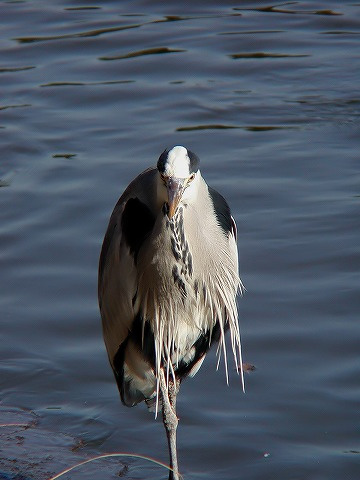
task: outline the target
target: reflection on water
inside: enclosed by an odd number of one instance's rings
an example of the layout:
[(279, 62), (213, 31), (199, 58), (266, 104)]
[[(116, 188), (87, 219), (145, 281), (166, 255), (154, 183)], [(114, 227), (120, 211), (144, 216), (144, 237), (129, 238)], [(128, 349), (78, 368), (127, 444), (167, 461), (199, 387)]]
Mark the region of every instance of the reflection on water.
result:
[[(133, 452), (166, 461), (167, 455), (163, 428), (142, 405), (132, 409), (121, 406), (103, 346), (96, 295), (97, 265), (101, 242), (112, 207), (131, 178), (154, 162), (165, 147), (183, 143), (200, 156), (205, 179), (228, 198), (238, 224), (241, 273), (248, 292), (239, 302), (245, 361), (256, 368), (246, 375), (246, 395), (242, 394), (237, 374), (233, 371), (228, 389), (222, 367), (218, 373), (213, 351), (196, 377), (183, 383), (179, 399), (179, 455), (184, 478), (199, 479), (251, 479), (357, 479), (360, 473), (357, 423), (359, 391), (359, 247), (359, 121), (358, 56), (360, 35), (359, 6), (353, 2), (289, 2), (273, 5), (258, 1), (229, 4), (209, 1), (187, 6), (162, 2), (57, 2), (3, 2), (1, 15), (0, 100), (1, 157), (0, 171), (1, 331), (1, 409), (0, 446), (0, 478), (47, 478), (82, 460), (107, 452)], [(77, 480), (102, 473), (102, 478), (166, 478), (166, 471), (150, 463), (132, 458), (85, 465), (75, 473)]]

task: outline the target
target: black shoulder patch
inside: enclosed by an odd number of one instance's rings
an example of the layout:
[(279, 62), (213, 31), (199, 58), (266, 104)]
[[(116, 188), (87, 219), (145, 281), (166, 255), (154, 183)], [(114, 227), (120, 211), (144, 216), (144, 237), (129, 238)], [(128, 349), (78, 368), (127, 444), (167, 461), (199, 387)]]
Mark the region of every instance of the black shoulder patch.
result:
[(168, 148), (164, 150), (160, 156), (157, 163), (157, 168), (160, 173), (164, 173), (166, 161), (167, 161), (168, 154), (170, 150), (169, 148)]
[(223, 196), (211, 187), (208, 187), (209, 194), (212, 202), (217, 219), (221, 227), (226, 234), (232, 231), (233, 226), (233, 222), (229, 206)]
[(190, 173), (195, 173), (198, 171), (200, 163), (200, 159), (199, 158), (196, 154), (189, 150), (187, 150), (188, 156), (190, 160), (190, 165), (189, 167)]
[(147, 206), (137, 198), (132, 198), (127, 201), (122, 215), (121, 226), (126, 242), (130, 248), (130, 252), (134, 255), (136, 261), (139, 250), (144, 241), (154, 226), (155, 221), (155, 217)]

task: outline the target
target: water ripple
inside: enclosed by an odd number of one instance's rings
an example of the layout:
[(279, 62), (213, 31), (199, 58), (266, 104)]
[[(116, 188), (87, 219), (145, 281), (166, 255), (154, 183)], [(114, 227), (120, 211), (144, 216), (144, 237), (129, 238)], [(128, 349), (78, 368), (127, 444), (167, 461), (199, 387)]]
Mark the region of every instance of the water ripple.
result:
[(261, 132), (275, 130), (294, 129), (300, 127), (290, 126), (242, 126), (236, 125), (214, 124), (205, 124), (201, 125), (197, 125), (179, 127), (175, 130), (178, 132), (192, 131), (203, 130), (212, 130), (235, 129), (243, 129), (248, 131), (257, 132)]
[(127, 84), (131, 83), (135, 83), (135, 80), (115, 80), (113, 81), (109, 80), (109, 81), (87, 82), (79, 82), (71, 81), (65, 82), (67, 81), (59, 82), (52, 82), (44, 84), (41, 84), (40, 87), (64, 87), (71, 86), (69, 87), (76, 86), (89, 86), (106, 85)]
[(11, 109), (15, 108), (19, 108), (30, 107), (33, 105), (29, 104), (17, 104), (19, 105), (13, 104), (15, 105), (8, 105), (0, 106), (0, 111), (3, 110)]
[[(217, 18), (221, 18), (225, 16), (223, 15), (188, 16), (168, 15), (163, 18), (141, 23), (103, 28), (88, 30), (82, 32), (78, 32), (66, 34), (41, 36), (25, 36), (12, 38), (19, 43), (29, 43), (50, 41), (57, 40), (63, 40), (87, 37), (93, 37), (120, 31), (125, 31), (131, 29), (143, 27), (143, 26), (167, 22), (173, 22), (189, 20), (193, 20)], [(241, 16), (241, 13), (226, 14), (226, 16)]]
[(0, 73), (10, 73), (22, 71), (29, 70), (36, 68), (35, 66), (23, 66), (19, 67), (0, 67)]
[(75, 11), (92, 10), (99, 10), (102, 8), (98, 6), (80, 6), (78, 7), (68, 7), (64, 8), (64, 10), (69, 11)]
[(243, 35), (253, 35), (272, 34), (285, 33), (285, 30), (245, 30), (247, 31), (242, 30), (238, 31), (220, 32), (216, 34), (220, 36)]
[(166, 47), (155, 47), (157, 48), (153, 48), (145, 49), (137, 51), (129, 52), (128, 54), (116, 56), (107, 56), (99, 57), (99, 60), (108, 61), (123, 59), (133, 58), (142, 56), (162, 54), (175, 53), (185, 52), (187, 50), (181, 49), (174, 49)]
[(254, 8), (233, 7), (235, 11), (253, 11), (271, 13), (295, 14), (302, 14), (321, 15), (334, 16), (343, 15), (343, 13), (337, 12), (330, 9), (310, 10), (297, 10), (293, 9), (279, 8), (284, 6), (291, 5), (295, 5), (300, 2), (288, 2), (281, 5), (269, 6)]
[(232, 54), (228, 55), (228, 56), (234, 59), (245, 59), (252, 58), (256, 59), (271, 58), (296, 58), (309, 57), (312, 55), (308, 54), (290, 54), (276, 53), (254, 52), (249, 53), (245, 52), (243, 53)]
[(12, 39), (20, 43), (30, 43), (48, 41), (70, 39), (86, 37), (93, 37), (109, 33), (131, 29), (138, 28), (142, 26), (142, 24), (132, 24), (132, 25), (104, 28), (75, 33), (67, 34), (56, 35), (44, 36), (39, 36), (19, 37)]

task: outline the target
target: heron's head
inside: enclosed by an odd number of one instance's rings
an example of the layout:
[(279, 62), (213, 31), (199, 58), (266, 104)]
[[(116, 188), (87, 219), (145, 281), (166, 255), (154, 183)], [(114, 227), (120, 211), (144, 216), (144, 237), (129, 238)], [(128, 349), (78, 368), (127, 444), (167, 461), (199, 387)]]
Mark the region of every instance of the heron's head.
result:
[(157, 164), (157, 168), (159, 173), (160, 189), (160, 194), (168, 204), (168, 217), (172, 218), (176, 211), (179, 204), (183, 201), (189, 201), (191, 197), (195, 195), (196, 191), (196, 181), (200, 175), (199, 168), (199, 159), (194, 153), (182, 146), (176, 146), (170, 149), (166, 149), (160, 156)]

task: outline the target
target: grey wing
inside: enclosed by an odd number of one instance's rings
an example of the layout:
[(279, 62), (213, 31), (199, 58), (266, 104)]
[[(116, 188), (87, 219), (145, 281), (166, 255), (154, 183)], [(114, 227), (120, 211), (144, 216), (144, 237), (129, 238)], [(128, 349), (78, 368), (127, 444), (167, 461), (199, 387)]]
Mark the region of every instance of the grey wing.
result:
[[(99, 264), (98, 294), (104, 337), (109, 359), (115, 375), (123, 403), (129, 406), (134, 405), (152, 393), (153, 385), (148, 379), (152, 374), (151, 368), (141, 354), (141, 350), (134, 339), (132, 332), (136, 316), (133, 305), (137, 292), (137, 255), (143, 243), (153, 226), (155, 219), (149, 204), (150, 203), (151, 188), (143, 189), (142, 184), (148, 185), (153, 179), (153, 171), (146, 171), (132, 182), (119, 200), (112, 213), (102, 247)], [(145, 197), (143, 191), (147, 192)]]

